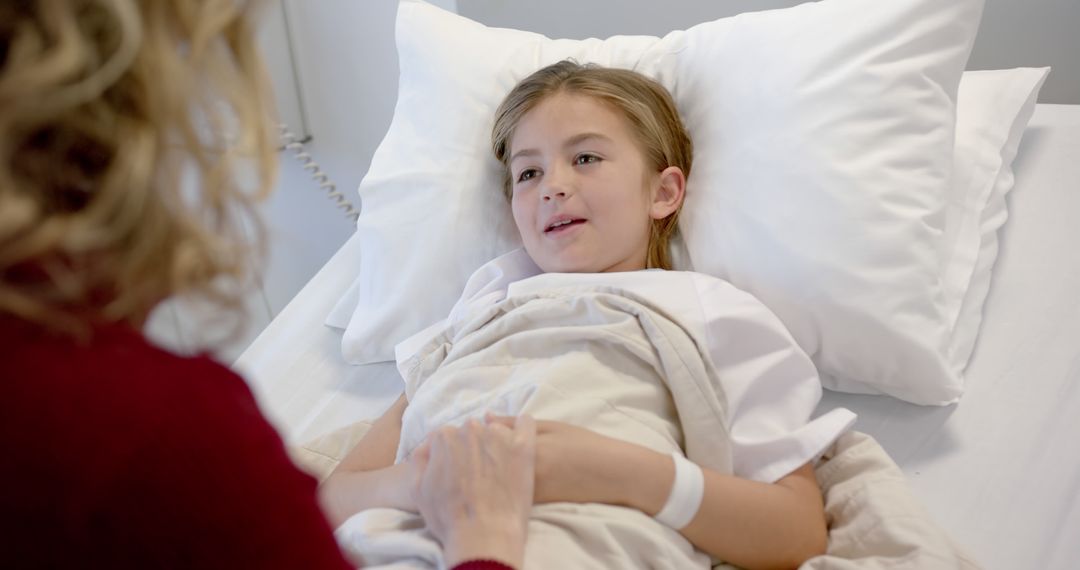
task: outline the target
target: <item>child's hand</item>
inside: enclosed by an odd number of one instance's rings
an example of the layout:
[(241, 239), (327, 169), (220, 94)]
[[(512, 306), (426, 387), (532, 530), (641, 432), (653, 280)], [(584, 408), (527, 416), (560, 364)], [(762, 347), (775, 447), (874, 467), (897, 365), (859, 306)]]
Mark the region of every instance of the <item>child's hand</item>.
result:
[[(541, 420), (536, 422), (535, 503), (562, 502), (585, 503), (600, 503), (633, 507), (647, 512), (657, 499), (651, 496), (648, 503), (641, 503), (642, 486), (634, 484), (646, 475), (661, 480), (667, 479), (668, 487), (675, 474), (669, 459), (665, 461), (643, 455), (661, 455), (647, 448), (605, 436), (587, 429), (562, 422)], [(489, 421), (512, 426), (514, 417), (494, 416)], [(643, 473), (641, 469), (663, 469), (663, 473)], [(658, 498), (661, 506), (666, 499), (665, 495)]]

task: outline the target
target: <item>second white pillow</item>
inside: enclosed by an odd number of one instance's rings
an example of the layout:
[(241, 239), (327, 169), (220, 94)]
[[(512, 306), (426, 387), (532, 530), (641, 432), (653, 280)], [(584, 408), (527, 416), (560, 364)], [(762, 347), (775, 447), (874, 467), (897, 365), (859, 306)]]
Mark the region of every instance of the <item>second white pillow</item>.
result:
[(965, 368), (971, 356), (982, 320), (982, 307), (987, 295), (997, 254), (997, 233), (1007, 218), (1005, 196), (1014, 186), (1012, 163), (1017, 154), (1024, 131), (1034, 111), (1040, 89), (1051, 68), (1017, 68), (1004, 70), (971, 71), (964, 74), (959, 88), (955, 164), (956, 174), (948, 207), (944, 241), (944, 283), (946, 315), (952, 325), (949, 355), (951, 364), (958, 373)]

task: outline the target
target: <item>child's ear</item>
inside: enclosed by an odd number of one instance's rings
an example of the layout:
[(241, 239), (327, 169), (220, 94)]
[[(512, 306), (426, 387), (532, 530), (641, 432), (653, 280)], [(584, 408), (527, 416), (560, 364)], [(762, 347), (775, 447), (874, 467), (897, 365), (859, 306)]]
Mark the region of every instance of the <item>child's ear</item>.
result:
[(685, 195), (686, 178), (682, 170), (675, 166), (669, 166), (659, 173), (659, 179), (652, 191), (652, 203), (650, 207), (650, 214), (651, 218), (659, 220), (667, 217), (678, 210), (682, 203)]

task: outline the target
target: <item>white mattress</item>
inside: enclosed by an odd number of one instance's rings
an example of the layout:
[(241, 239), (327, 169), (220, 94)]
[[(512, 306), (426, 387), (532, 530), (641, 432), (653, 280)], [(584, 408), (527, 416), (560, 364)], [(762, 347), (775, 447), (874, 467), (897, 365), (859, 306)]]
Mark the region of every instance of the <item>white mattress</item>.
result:
[[(827, 393), (818, 411), (844, 405), (860, 415), (855, 428), (875, 436), (908, 476), (914, 490), (940, 524), (988, 568), (1077, 568), (1080, 554), (1080, 376), (1080, 215), (1080, 105), (1038, 105), (1026, 132), (1015, 164), (1016, 186), (1008, 197), (1010, 217), (1001, 237), (1001, 251), (986, 306), (982, 330), (967, 376), (967, 392), (959, 404), (944, 408), (919, 407), (886, 397)], [(238, 360), (236, 367), (249, 379), (266, 413), (290, 442), (301, 442), (354, 421), (378, 416), (403, 389), (393, 363), (348, 367), (340, 357), (340, 333), (323, 325), (324, 319), (352, 281), (360, 263), (355, 237), (335, 255)]]

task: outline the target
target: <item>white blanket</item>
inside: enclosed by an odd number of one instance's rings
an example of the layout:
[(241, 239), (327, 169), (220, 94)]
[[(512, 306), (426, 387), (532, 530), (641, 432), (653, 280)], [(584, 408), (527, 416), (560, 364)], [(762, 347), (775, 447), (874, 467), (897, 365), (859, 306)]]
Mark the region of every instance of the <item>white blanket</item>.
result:
[(801, 570), (903, 570), (938, 569), (977, 570), (980, 566), (934, 522), (925, 509), (915, 498), (901, 470), (871, 436), (855, 431), (842, 435), (815, 469), (816, 477), (823, 490), (829, 531), (829, 543), (827, 555), (814, 558), (803, 565)]
[[(732, 472), (724, 398), (707, 354), (689, 333), (655, 307), (627, 292), (596, 287), (514, 296), (483, 311), (456, 327), (449, 327), (420, 350), (405, 369), (409, 406), (404, 416), (398, 460), (402, 460), (434, 430), (490, 411), (507, 415), (530, 414), (537, 418), (566, 422), (667, 453), (682, 447), (692, 461), (721, 473)], [(677, 532), (632, 509), (607, 505), (558, 503), (536, 506), (530, 524), (525, 568), (709, 568), (710, 561)], [(359, 513), (337, 530), (340, 542), (375, 567), (439, 568), (440, 553), (415, 514), (382, 509)]]

